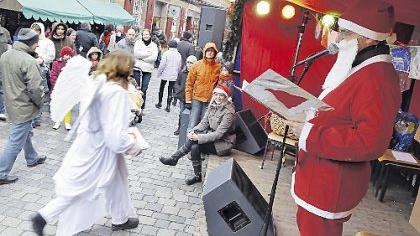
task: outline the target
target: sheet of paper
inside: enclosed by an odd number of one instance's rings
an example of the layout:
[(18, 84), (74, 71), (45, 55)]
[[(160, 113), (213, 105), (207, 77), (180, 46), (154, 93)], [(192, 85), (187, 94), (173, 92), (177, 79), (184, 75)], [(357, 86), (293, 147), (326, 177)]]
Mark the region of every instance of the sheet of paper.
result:
[(416, 164), (417, 163), (416, 159), (412, 156), (412, 154), (404, 152), (394, 151), (392, 151), (392, 154), (395, 158), (396, 159), (400, 161), (403, 161)]

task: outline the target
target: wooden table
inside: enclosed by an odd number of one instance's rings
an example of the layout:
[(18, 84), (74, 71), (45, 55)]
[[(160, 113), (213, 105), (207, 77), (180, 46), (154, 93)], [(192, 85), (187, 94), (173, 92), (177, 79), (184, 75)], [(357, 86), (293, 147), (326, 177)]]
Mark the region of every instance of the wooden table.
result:
[[(420, 162), (415, 157), (416, 163), (407, 162), (405, 161), (397, 160), (392, 153), (393, 150), (387, 149), (383, 155), (377, 159), (377, 163), (380, 164), (376, 166), (374, 173), (373, 181), (374, 187), (377, 181), (377, 184), (375, 193), (375, 197), (376, 197), (382, 202), (386, 192), (388, 185), (390, 172), (395, 168), (402, 169), (412, 172), (419, 173), (420, 171)], [(415, 189), (418, 189), (419, 183), (420, 181), (416, 181)]]

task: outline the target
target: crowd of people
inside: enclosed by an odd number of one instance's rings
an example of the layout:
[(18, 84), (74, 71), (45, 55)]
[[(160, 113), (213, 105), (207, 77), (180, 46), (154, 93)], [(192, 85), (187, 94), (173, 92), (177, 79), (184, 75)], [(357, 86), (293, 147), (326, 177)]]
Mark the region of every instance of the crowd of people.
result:
[[(57, 233), (77, 233), (90, 227), (98, 218), (108, 214), (112, 216), (112, 230), (136, 228), (138, 223), (128, 192), (127, 171), (124, 160), (119, 156), (140, 154), (142, 150), (139, 143), (141, 139), (137, 129), (130, 128), (129, 114), (133, 107), (129, 100), (128, 89), (133, 84), (142, 98), (141, 111), (145, 108), (147, 91), (153, 72), (160, 81), (160, 86), (156, 108), (161, 109), (165, 87), (168, 83), (165, 112), (169, 112), (179, 101), (180, 113), (189, 108), (191, 112), (186, 144), (169, 157), (161, 157), (160, 161), (166, 165), (176, 165), (178, 159), (191, 151), (194, 175), (185, 182), (189, 185), (202, 181), (200, 152), (228, 155), (235, 143), (234, 124), (234, 109), (231, 99), (231, 83), (228, 74), (232, 72), (232, 63), (223, 63), (215, 57), (219, 51), (214, 43), (208, 42), (202, 51), (203, 59), (197, 60), (192, 33), (184, 32), (180, 40), (174, 39), (167, 42), (147, 29), (140, 31), (135, 26), (126, 31), (121, 27), (106, 26), (103, 34), (98, 37), (92, 33), (89, 23), (82, 23), (77, 31), (70, 29), (62, 22), (54, 23), (50, 34), (47, 38), (44, 25), (37, 21), (28, 28), (21, 28), (13, 43), (6, 29), (0, 27), (1, 50), (0, 67), (1, 71), (0, 104), (1, 120), (11, 123), (8, 141), (0, 159), (0, 185), (15, 183), (19, 178), (10, 174), (17, 156), (23, 149), (28, 167), (34, 167), (44, 163), (47, 157), (38, 153), (32, 144), (33, 129), (41, 125), (41, 111), (48, 111), (47, 107), (58, 82), (68, 79), (60, 75), (70, 60), (76, 56), (86, 58), (90, 63), (89, 74), (94, 81), (103, 81), (104, 85), (100, 87), (89, 105), (82, 99), (79, 105), (79, 114), (87, 114), (81, 116), (76, 139), (65, 156), (61, 168), (54, 176), (56, 197), (37, 213), (32, 219), (35, 232), (41, 236), (46, 224), (59, 219)], [(72, 111), (68, 110), (62, 121), (56, 121), (52, 128), (57, 131), (63, 122), (66, 130), (72, 130)], [(80, 211), (87, 217), (75, 219), (70, 216)], [(90, 216), (85, 214), (87, 205), (92, 208)], [(174, 134), (179, 135), (180, 119), (178, 127)], [(108, 109), (116, 111), (111, 117)], [(85, 163), (82, 170), (79, 163)], [(86, 164), (86, 160), (91, 160), (91, 164)]]

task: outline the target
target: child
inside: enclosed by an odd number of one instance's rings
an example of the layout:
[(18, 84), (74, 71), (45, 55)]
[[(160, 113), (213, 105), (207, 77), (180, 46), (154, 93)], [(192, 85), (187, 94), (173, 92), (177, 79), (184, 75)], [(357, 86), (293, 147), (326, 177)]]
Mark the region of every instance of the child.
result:
[(102, 51), (98, 48), (96, 47), (92, 47), (88, 52), (86, 55), (87, 59), (92, 63), (91, 69), (89, 73), (90, 76), (96, 69), (100, 60), (101, 60), (103, 55)]
[[(60, 58), (59, 58), (53, 62), (52, 67), (50, 73), (50, 79), (52, 90), (54, 87), (58, 77), (61, 72), (62, 69), (70, 58), (74, 56), (74, 52), (72, 48), (67, 46), (66, 46), (61, 49), (60, 54)], [(65, 115), (64, 120), (65, 127), (67, 131), (71, 130), (71, 111), (70, 111)], [(60, 122), (56, 122), (53, 127), (53, 129), (58, 130), (61, 124)]]
[(188, 73), (192, 65), (196, 62), (197, 62), (197, 58), (192, 55), (186, 58), (186, 65), (178, 75), (177, 81), (175, 82), (174, 91), (174, 95), (175, 99), (179, 99), (180, 102), (179, 107), (180, 105), (180, 112), (178, 126), (177, 130), (174, 133), (174, 135), (179, 135), (180, 129), (180, 123), (181, 115), (185, 108), (185, 85)]

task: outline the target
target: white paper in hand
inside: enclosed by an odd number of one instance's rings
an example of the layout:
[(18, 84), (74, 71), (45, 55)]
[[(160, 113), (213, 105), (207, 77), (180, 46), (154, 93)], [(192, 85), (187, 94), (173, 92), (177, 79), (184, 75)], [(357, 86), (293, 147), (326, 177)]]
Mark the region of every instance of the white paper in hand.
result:
[(143, 150), (150, 148), (150, 146), (146, 140), (144, 138), (136, 127), (132, 127), (128, 128), (128, 133), (133, 134), (135, 137), (137, 145)]

